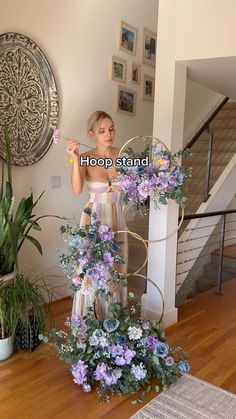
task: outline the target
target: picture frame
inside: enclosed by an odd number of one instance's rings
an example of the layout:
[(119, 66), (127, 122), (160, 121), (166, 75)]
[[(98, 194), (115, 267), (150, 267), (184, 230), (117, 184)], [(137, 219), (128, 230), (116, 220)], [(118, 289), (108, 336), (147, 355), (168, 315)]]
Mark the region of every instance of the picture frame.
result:
[(155, 78), (151, 76), (144, 74), (143, 77), (143, 83), (142, 81), (143, 87), (143, 100), (154, 102), (155, 84)]
[(133, 116), (136, 114), (136, 110), (137, 92), (125, 87), (118, 85), (117, 88), (117, 94), (116, 111), (128, 115)]
[(116, 56), (112, 56), (110, 60), (110, 79), (116, 81), (122, 82), (126, 82), (127, 65), (127, 61)]
[(119, 25), (119, 38), (118, 47), (120, 50), (133, 55), (136, 55), (137, 35), (137, 28), (134, 27), (123, 21), (121, 21)]
[(131, 68), (130, 79), (131, 83), (138, 84), (140, 84), (141, 78), (141, 65), (138, 64), (134, 62), (131, 63)]
[(143, 28), (143, 39), (142, 58), (142, 62), (145, 64), (155, 67), (156, 59), (156, 50), (157, 34), (150, 30), (146, 28)]

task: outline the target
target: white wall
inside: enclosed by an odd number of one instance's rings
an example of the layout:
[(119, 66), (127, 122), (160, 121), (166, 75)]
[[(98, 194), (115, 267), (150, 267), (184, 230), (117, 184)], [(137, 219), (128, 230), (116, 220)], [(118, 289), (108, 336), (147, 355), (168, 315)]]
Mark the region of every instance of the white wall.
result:
[[(109, 80), (109, 60), (112, 55), (116, 55), (128, 61), (128, 72), (131, 67), (132, 60), (141, 64), (142, 36), (142, 27), (147, 27), (155, 32), (157, 24), (157, 0), (148, 0), (148, 8), (146, 0), (71, 0), (67, 1), (63, 0), (0, 0), (0, 27), (1, 33), (10, 31), (22, 33), (35, 41), (45, 54), (53, 70), (58, 87), (60, 104), (60, 120), (59, 127), (64, 136), (79, 139), (83, 142), (89, 142), (86, 137), (86, 125), (89, 114), (97, 109), (103, 109), (109, 112), (115, 120), (117, 128), (117, 145), (136, 135), (152, 133), (153, 109), (153, 104), (142, 100), (142, 89), (127, 82), (126, 86), (138, 91), (137, 111), (136, 116), (132, 117), (115, 112), (116, 91), (117, 83)], [(45, 194), (38, 205), (37, 214), (43, 214), (48, 213), (75, 217), (78, 219), (87, 198), (86, 191), (79, 197), (74, 196), (70, 187), (70, 168), (66, 167), (64, 143), (53, 145), (48, 152), (39, 162), (32, 166), (24, 168), (15, 168), (14, 173), (14, 183), (18, 198), (24, 196), (32, 187), (35, 197), (45, 190)], [(63, 249), (63, 242), (58, 230), (61, 222), (53, 219), (47, 219), (40, 222), (44, 230), (37, 235), (43, 247), (44, 253), (42, 259), (31, 246), (25, 245), (21, 255), (21, 267), (40, 265), (38, 270), (55, 268), (53, 272), (62, 276), (62, 271), (58, 267), (57, 249)], [(117, 50), (117, 30), (120, 19), (138, 28), (137, 52), (135, 57)], [(56, 175), (61, 176), (61, 189), (51, 189), (50, 178)], [(142, 72), (154, 76), (154, 68), (142, 64)], [(54, 283), (65, 283), (63, 276), (60, 280), (55, 279)], [(67, 294), (67, 286), (62, 293)]]
[(183, 141), (185, 145), (192, 139), (194, 135), (201, 127), (204, 121), (206, 121), (213, 111), (217, 106), (219, 102), (223, 100), (223, 96), (220, 94), (198, 83), (192, 81), (188, 79), (186, 86), (185, 112), (184, 123), (184, 141)]
[[(175, 15), (175, 52), (176, 60), (188, 60), (201, 58), (222, 57), (236, 56), (236, 45), (234, 41), (236, 32), (235, 26), (236, 4), (235, 0), (229, 0), (225, 1), (219, 0), (173, 0), (176, 6)], [(168, 15), (170, 8), (169, 1), (161, 0)], [(171, 1), (171, 6), (173, 11), (173, 1)]]

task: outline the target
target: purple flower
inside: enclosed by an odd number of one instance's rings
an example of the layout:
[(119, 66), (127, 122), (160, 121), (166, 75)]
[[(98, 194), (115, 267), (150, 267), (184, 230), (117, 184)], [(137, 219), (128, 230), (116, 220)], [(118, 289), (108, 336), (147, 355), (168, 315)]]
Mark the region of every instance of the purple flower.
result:
[(115, 363), (116, 365), (120, 365), (121, 366), (126, 364), (127, 363), (125, 358), (121, 356), (117, 356), (115, 359)]
[(108, 225), (100, 225), (98, 232), (99, 236), (102, 241), (109, 241), (113, 239), (115, 234), (110, 228)]
[(149, 195), (150, 197), (151, 191), (152, 193), (152, 188), (151, 188), (149, 180), (145, 179), (144, 178), (138, 187), (138, 189), (139, 195), (141, 200), (145, 200)]
[(174, 360), (172, 356), (170, 356), (166, 358), (166, 365), (168, 366), (172, 366), (174, 364)]
[(102, 364), (98, 364), (95, 371), (94, 376), (95, 374), (95, 379), (98, 380), (103, 380), (104, 378), (104, 376), (107, 370), (107, 367), (105, 363), (100, 363)]
[(59, 142), (60, 138), (60, 131), (57, 129), (55, 129), (53, 133), (52, 137), (54, 144), (57, 144)]
[(88, 367), (88, 365), (84, 363), (84, 361), (79, 360), (77, 363), (72, 365), (72, 374), (74, 378), (73, 381), (77, 384), (83, 384), (83, 383), (85, 379)]
[(148, 321), (144, 321), (142, 324), (143, 331), (144, 330), (149, 330), (150, 328), (151, 327), (149, 322)]
[(148, 336), (146, 339), (146, 347), (149, 349), (154, 349), (159, 341), (154, 337), (152, 336)]
[(103, 257), (103, 259), (105, 263), (109, 268), (110, 269), (112, 269), (114, 266), (114, 258), (113, 258), (111, 253), (107, 251), (108, 252), (104, 252)]
[(110, 371), (106, 371), (108, 372), (105, 372), (104, 376), (104, 380), (106, 384), (106, 385), (110, 386), (116, 384), (117, 380), (116, 376)]
[(124, 356), (127, 364), (130, 364), (131, 363), (133, 358), (135, 357), (136, 353), (136, 351), (130, 349), (126, 349), (124, 353)]
[(114, 359), (117, 356), (123, 355), (124, 350), (122, 346), (118, 344), (119, 345), (112, 345), (110, 349), (111, 354)]

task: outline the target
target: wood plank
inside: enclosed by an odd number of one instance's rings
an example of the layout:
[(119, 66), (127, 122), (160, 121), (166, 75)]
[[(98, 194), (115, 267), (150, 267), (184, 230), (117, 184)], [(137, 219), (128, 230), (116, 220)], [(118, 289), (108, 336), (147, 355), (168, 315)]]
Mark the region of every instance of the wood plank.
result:
[[(144, 404), (134, 405), (130, 403), (133, 397), (113, 396), (109, 403), (100, 405), (94, 389), (91, 393), (85, 393), (73, 383), (69, 367), (57, 358), (56, 353), (52, 346), (42, 344), (32, 353), (17, 352), (8, 360), (0, 362), (0, 417), (6, 419), (46, 419), (83, 418), (94, 419), (102, 418), (123, 419), (128, 418)], [(236, 365), (234, 361), (236, 357), (236, 314), (235, 310), (236, 292), (236, 278), (223, 284), (224, 295), (220, 297), (210, 290), (179, 307), (179, 322), (165, 330), (171, 346), (180, 346), (188, 352), (192, 374), (211, 383), (236, 393)], [(57, 327), (63, 327), (65, 317), (70, 314), (71, 306), (71, 299), (67, 298), (53, 303)], [(157, 394), (151, 393), (145, 398), (145, 404)]]

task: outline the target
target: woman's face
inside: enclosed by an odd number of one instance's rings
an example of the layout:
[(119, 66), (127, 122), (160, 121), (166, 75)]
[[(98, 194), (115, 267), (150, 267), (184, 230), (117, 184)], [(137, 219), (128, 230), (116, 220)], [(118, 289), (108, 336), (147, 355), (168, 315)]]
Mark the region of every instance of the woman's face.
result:
[(103, 146), (107, 147), (112, 146), (113, 140), (114, 142), (115, 133), (115, 129), (114, 124), (112, 120), (108, 118), (104, 118), (101, 122), (99, 129), (94, 133), (93, 137), (96, 141), (97, 146)]

